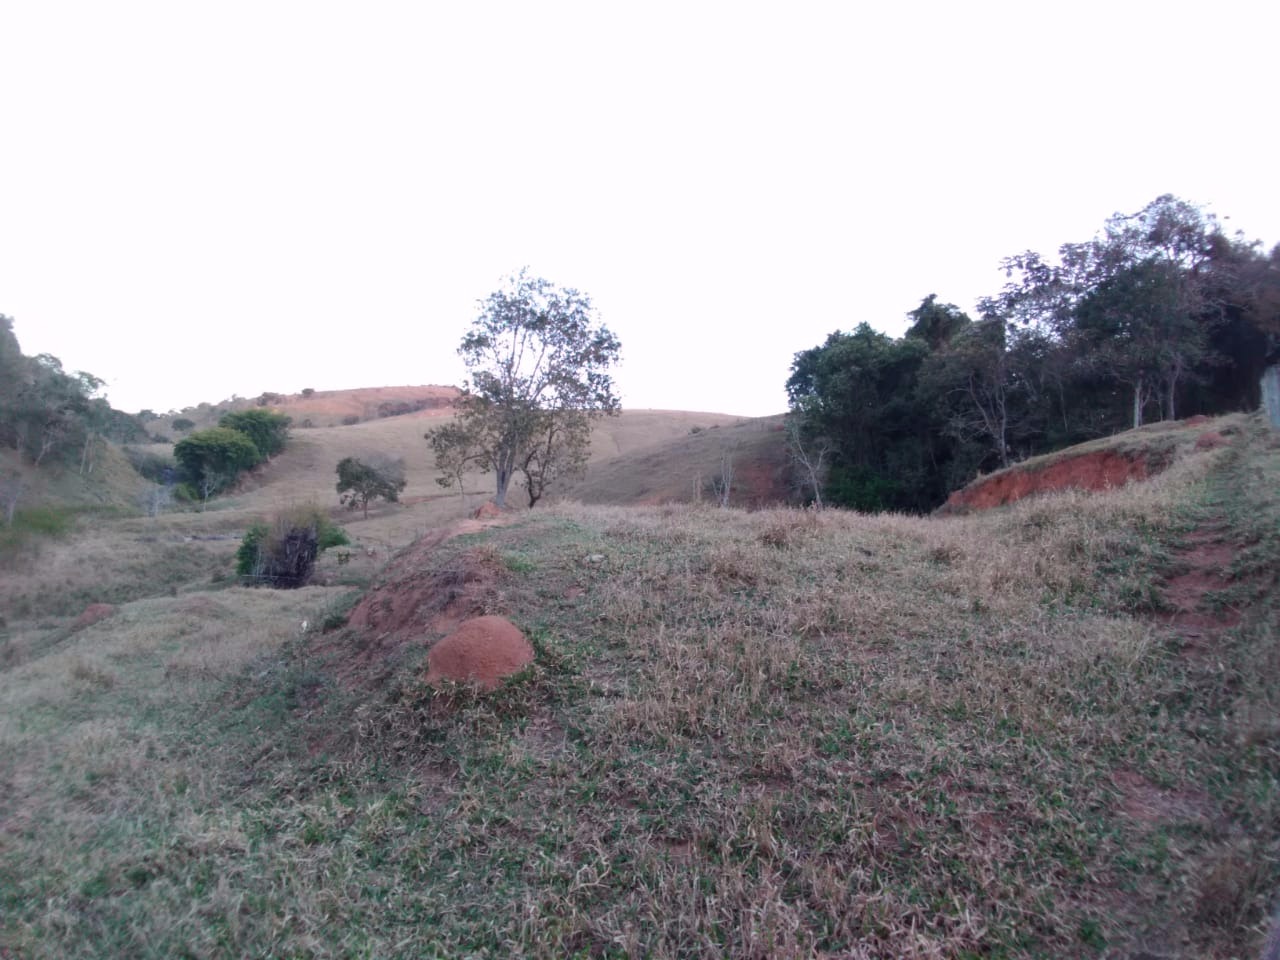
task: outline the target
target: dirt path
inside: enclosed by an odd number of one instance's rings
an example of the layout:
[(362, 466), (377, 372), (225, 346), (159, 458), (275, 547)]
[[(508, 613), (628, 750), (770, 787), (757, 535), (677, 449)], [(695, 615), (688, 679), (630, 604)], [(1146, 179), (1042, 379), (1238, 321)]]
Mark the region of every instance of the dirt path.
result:
[(1167, 609), (1156, 617), (1172, 628), (1184, 640), (1183, 655), (1189, 658), (1212, 657), (1218, 636), (1239, 624), (1242, 612), (1237, 608), (1220, 602), (1215, 598), (1233, 584), (1231, 570), (1237, 547), (1227, 540), (1229, 528), (1223, 519), (1212, 518), (1196, 528), (1186, 539), (1186, 545), (1174, 555), (1175, 573), (1165, 582), (1162, 592)]

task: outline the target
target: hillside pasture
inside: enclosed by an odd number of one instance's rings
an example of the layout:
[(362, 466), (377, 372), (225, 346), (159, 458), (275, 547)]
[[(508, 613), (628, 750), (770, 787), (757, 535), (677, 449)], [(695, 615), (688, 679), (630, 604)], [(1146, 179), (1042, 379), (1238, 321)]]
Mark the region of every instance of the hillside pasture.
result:
[[(1280, 567), (1280, 442), (1252, 417), (1221, 447), (1180, 446), (1158, 477), (1100, 493), (1066, 492), (962, 516), (918, 518), (791, 510), (718, 510), (707, 503), (630, 507), (562, 502), (404, 551), (353, 576), (349, 562), (326, 585), (278, 593), (192, 579), (78, 629), (52, 616), (0, 671), (0, 951), (24, 957), (130, 956), (1073, 957), (1231, 958), (1256, 953), (1280, 874), (1280, 640), (1277, 636), (1276, 572)], [(493, 696), (423, 682), (424, 659), (443, 610), (507, 615), (532, 639), (538, 662)], [(278, 479), (242, 492), (217, 510), (172, 519), (213, 534), (274, 501)], [(371, 633), (344, 626), (359, 598), (400, 618)], [(415, 504), (383, 514), (390, 537), (411, 540)], [(313, 448), (317, 471), (341, 445)], [(114, 521), (136, 535), (151, 520)]]

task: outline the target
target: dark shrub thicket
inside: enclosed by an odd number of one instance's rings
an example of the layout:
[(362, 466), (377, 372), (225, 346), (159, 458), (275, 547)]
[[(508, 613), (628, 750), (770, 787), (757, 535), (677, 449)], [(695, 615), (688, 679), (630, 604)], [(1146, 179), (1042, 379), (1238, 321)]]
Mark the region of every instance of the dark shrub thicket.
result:
[(247, 531), (236, 554), (236, 572), (246, 584), (259, 584), (282, 588), (298, 588), (309, 581), (319, 554), (330, 547), (344, 545), (350, 542), (345, 533), (338, 527), (316, 505), (306, 505), (282, 511), (269, 522), (259, 521)]

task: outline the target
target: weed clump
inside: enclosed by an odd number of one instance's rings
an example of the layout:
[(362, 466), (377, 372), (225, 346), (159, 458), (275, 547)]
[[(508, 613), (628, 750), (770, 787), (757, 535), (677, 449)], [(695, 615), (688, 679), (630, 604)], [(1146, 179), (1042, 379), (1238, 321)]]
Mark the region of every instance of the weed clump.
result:
[(304, 505), (289, 508), (277, 514), (270, 523), (257, 521), (246, 533), (236, 554), (236, 572), (247, 585), (264, 584), (279, 588), (298, 588), (309, 582), (318, 554), (329, 547), (350, 544), (345, 532), (333, 523), (317, 505)]

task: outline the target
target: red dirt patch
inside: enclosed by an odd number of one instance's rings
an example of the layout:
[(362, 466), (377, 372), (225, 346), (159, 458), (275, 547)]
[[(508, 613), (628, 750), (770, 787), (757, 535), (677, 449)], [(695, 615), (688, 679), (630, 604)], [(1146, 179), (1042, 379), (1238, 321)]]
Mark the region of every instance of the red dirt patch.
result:
[(472, 513), (472, 517), (479, 520), (494, 519), (499, 518), (504, 515), (502, 509), (492, 501), (486, 501)]
[(347, 417), (357, 417), (363, 420), (377, 419), (393, 410), (416, 416), (441, 416), (449, 413), (459, 392), (454, 386), (418, 385), (323, 391), (317, 391), (307, 398), (297, 394), (285, 397), (271, 404), (271, 408), (290, 415), (297, 424), (309, 419), (318, 425), (327, 422), (337, 422)]
[(87, 606), (71, 625), (73, 629), (82, 629), (113, 615), (117, 609), (112, 605), (104, 603), (94, 603)]
[(340, 636), (331, 642), (321, 642), (321, 648), (341, 656), (344, 661), (337, 671), (340, 679), (349, 686), (374, 685), (395, 670), (396, 661), (407, 644), (421, 642), (425, 635), (451, 631), (466, 619), (485, 613), (497, 602), (495, 584), (503, 569), (497, 556), (481, 547), (463, 554), (455, 564), (442, 570), (434, 554), (441, 544), (460, 535), (476, 532), (503, 522), (466, 520), (429, 532), (389, 562), (377, 584), (361, 599), (348, 618), (347, 625), (363, 636), (353, 639)]
[(1211, 449), (1225, 445), (1229, 442), (1222, 433), (1215, 431), (1208, 431), (1200, 435), (1195, 442), (1195, 448), (1199, 450)]
[(1169, 790), (1160, 788), (1135, 771), (1121, 769), (1113, 777), (1113, 782), (1120, 793), (1122, 810), (1125, 815), (1136, 821), (1154, 826), (1179, 821), (1203, 821), (1212, 819), (1213, 811), (1212, 799), (1204, 791), (1191, 789)]
[(1233, 583), (1230, 570), (1235, 554), (1234, 546), (1220, 540), (1217, 528), (1206, 524), (1190, 536), (1188, 545), (1174, 557), (1180, 572), (1167, 579), (1161, 591), (1167, 610), (1155, 618), (1172, 627), (1184, 640), (1184, 655), (1193, 656), (1212, 652), (1217, 636), (1224, 630), (1235, 626), (1241, 621), (1241, 611), (1233, 608), (1206, 605), (1206, 595), (1222, 590)]
[(1132, 456), (1113, 451), (1086, 454), (1059, 460), (1039, 469), (1009, 469), (988, 477), (952, 494), (939, 512), (950, 513), (993, 508), (1011, 503), (1031, 495), (1073, 488), (1096, 491), (1122, 486), (1131, 481), (1143, 480), (1159, 470), (1151, 468), (1146, 458), (1140, 455)]
[(434, 645), (428, 655), (428, 670), (425, 680), (435, 686), (446, 680), (457, 682), (473, 682), (486, 691), (495, 690), (505, 678), (516, 673), (533, 662), (534, 650), (518, 628), (504, 617), (489, 615), (466, 620), (452, 633)]

